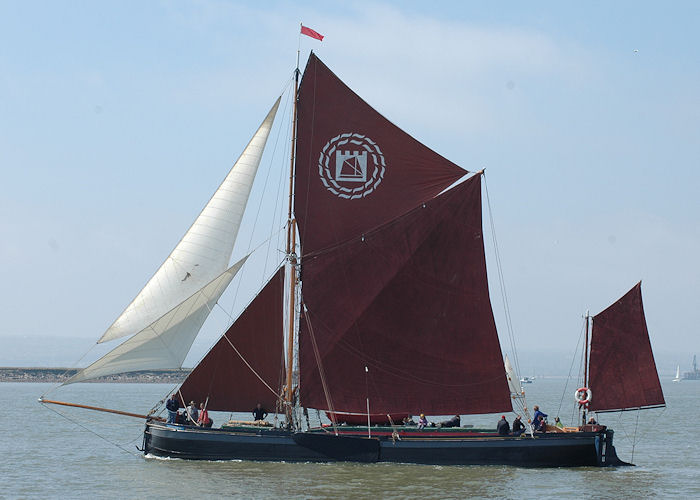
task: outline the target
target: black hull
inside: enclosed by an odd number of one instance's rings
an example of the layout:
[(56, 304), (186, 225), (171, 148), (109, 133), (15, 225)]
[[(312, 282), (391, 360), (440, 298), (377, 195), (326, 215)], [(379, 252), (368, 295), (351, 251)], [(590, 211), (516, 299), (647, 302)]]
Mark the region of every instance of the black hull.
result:
[(293, 432), (279, 429), (261, 428), (227, 430), (195, 428), (147, 422), (144, 437), (144, 453), (156, 456), (200, 460), (243, 460), (305, 462), (330, 462), (334, 461), (407, 463), (441, 465), (509, 465), (529, 467), (561, 467), (629, 465), (619, 460), (612, 443), (613, 431), (586, 432), (538, 435), (534, 437), (464, 436), (455, 437), (450, 435), (425, 437), (415, 436), (394, 439), (390, 436), (368, 437), (344, 435), (338, 436), (321, 432)]

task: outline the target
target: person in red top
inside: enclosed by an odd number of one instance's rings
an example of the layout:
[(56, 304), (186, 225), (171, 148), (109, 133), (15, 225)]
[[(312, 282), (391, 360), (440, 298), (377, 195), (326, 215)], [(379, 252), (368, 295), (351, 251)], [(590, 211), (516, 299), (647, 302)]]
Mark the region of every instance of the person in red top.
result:
[(204, 406), (204, 403), (200, 403), (200, 407), (197, 425), (205, 427), (211, 427), (213, 422), (211, 420), (208, 415), (208, 412)]

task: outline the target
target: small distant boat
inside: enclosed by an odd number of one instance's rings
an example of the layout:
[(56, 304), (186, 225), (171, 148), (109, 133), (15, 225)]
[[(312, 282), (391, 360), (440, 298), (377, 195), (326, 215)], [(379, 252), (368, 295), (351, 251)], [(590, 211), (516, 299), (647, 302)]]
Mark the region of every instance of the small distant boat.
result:
[(680, 382), (681, 378), (680, 377), (680, 367), (681, 366), (677, 365), (677, 369), (675, 377), (672, 381), (675, 382)]
[(533, 381), (535, 380), (535, 377), (522, 377), (520, 380), (521, 383), (525, 383), (529, 384), (534, 382)]

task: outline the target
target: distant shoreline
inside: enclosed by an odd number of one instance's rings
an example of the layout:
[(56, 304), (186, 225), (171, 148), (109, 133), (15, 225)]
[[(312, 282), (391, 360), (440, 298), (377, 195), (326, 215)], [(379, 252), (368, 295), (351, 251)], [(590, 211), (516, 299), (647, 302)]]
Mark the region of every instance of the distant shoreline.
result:
[[(35, 383), (39, 382), (52, 383), (60, 383), (65, 381), (81, 369), (75, 368), (53, 368), (31, 367), (0, 367), (0, 382), (22, 382)], [(86, 382), (90, 383), (181, 383), (191, 371), (190, 369), (180, 369), (178, 370), (151, 370), (119, 374), (102, 377)]]

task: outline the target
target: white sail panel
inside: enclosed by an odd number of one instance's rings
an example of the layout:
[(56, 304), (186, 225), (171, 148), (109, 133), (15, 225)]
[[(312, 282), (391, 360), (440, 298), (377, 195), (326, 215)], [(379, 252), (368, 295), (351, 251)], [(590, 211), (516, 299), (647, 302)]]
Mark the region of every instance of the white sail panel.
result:
[(507, 355), (505, 355), (505, 359), (504, 361), (507, 379), (510, 392), (512, 398), (517, 398), (522, 397), (524, 391), (523, 390), (518, 377), (516, 375), (513, 368)]
[(114, 374), (151, 369), (173, 369), (180, 368), (194, 340), (213, 307), (247, 259), (247, 255), (193, 295), (144, 329), (66, 381), (64, 385)]
[(192, 225), (159, 269), (129, 305), (100, 338), (99, 343), (133, 334), (141, 330), (201, 288), (225, 270), (229, 262), (238, 231), (259, 164), (280, 102), (279, 97), (255, 134), (220, 186)]

